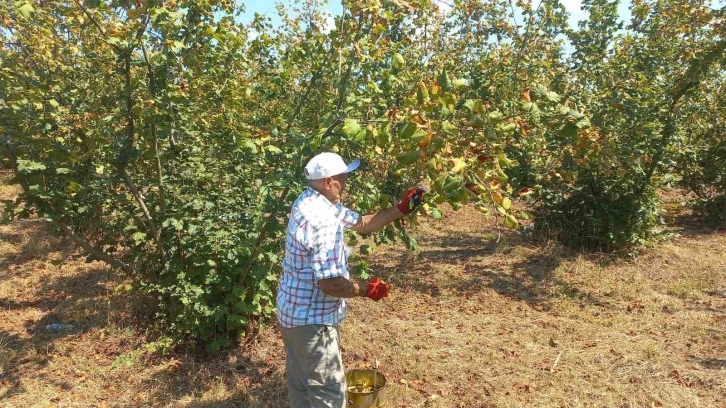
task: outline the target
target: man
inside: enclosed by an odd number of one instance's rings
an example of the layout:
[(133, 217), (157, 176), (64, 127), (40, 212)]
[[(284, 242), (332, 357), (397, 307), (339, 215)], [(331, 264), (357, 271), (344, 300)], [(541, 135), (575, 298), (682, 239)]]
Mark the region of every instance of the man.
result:
[(347, 173), (359, 168), (359, 159), (347, 165), (338, 154), (327, 152), (314, 156), (304, 168), (309, 187), (297, 199), (292, 206), (288, 226), (283, 271), (277, 296), (277, 314), (287, 354), (287, 378), (291, 408), (347, 407), (346, 385), (339, 344), (339, 325), (345, 319), (346, 307), (345, 298), (366, 296), (376, 301), (388, 296), (389, 286), (377, 278), (364, 284), (350, 279), (347, 260), (350, 250), (344, 242), (344, 229), (350, 228), (360, 233), (373, 232), (413, 211), (423, 200), (424, 189), (417, 187), (411, 188), (397, 205), (374, 214), (362, 216), (342, 205), (340, 199), (346, 187)]

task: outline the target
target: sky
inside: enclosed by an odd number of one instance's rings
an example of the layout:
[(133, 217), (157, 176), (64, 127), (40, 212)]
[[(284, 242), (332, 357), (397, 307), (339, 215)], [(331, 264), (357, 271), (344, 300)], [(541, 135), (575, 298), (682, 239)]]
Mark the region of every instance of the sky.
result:
[[(238, 4), (245, 3), (246, 11), (238, 18), (241, 22), (246, 23), (250, 22), (256, 12), (271, 17), (274, 25), (277, 19), (274, 0), (237, 0)], [(561, 0), (561, 2), (571, 15), (570, 20), (570, 24), (574, 27), (576, 27), (577, 22), (587, 18), (587, 13), (580, 10), (581, 0)], [(338, 15), (342, 13), (342, 8), (340, 0), (330, 0), (327, 5), (322, 6), (322, 10), (333, 15)], [(630, 13), (629, 8), (630, 4), (630, 0), (623, 0), (619, 6), (619, 13), (622, 19), (626, 21), (630, 19)], [(446, 10), (448, 7), (444, 2), (438, 2), (440, 8)], [(532, 0), (536, 5), (540, 0)], [(330, 24), (333, 22), (331, 17)]]

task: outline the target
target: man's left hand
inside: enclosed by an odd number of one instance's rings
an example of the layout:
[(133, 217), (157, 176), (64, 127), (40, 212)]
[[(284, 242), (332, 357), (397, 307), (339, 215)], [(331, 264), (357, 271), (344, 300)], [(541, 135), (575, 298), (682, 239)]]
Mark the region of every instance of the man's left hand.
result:
[(388, 297), (390, 285), (383, 283), (380, 278), (376, 278), (367, 282), (367, 291), (365, 296), (370, 298), (375, 301), (378, 301), (384, 297)]

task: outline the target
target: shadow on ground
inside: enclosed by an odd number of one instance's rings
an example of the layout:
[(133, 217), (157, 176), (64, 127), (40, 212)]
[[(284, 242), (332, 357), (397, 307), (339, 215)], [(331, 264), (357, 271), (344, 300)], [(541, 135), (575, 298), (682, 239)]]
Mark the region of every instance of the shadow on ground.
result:
[[(17, 282), (17, 286), (7, 285), (0, 296), (3, 324), (0, 328), (0, 401), (20, 401), (32, 398), (27, 379), (32, 378), (59, 393), (73, 391), (78, 384), (66, 382), (66, 367), (50, 370), (49, 365), (59, 353), (84, 353), (84, 358), (101, 357), (92, 364), (102, 369), (95, 387), (114, 386), (118, 392), (108, 392), (108, 405), (141, 406), (151, 401), (163, 406), (175, 406), (176, 401), (185, 401), (188, 407), (284, 407), (288, 405), (284, 374), (278, 367), (284, 367), (284, 352), (280, 346), (263, 346), (274, 351), (269, 353), (269, 362), (265, 356), (246, 357), (247, 350), (235, 349), (210, 356), (199, 350), (191, 350), (183, 356), (146, 356), (129, 368), (128, 376), (142, 381), (129, 388), (124, 374), (115, 374), (111, 369), (113, 362), (141, 346), (144, 339), (143, 333), (151, 324), (145, 317), (150, 312), (136, 294), (115, 294), (113, 290), (119, 279), (103, 264), (74, 262), (59, 267), (51, 264), (51, 260), (72, 258), (77, 250), (61, 238), (51, 236), (46, 226), (35, 220), (21, 220), (10, 232), (2, 231), (0, 239), (16, 248), (0, 259), (0, 279), (6, 282)], [(129, 400), (136, 396), (134, 390), (146, 393), (143, 400)], [(55, 330), (47, 326), (54, 323), (69, 325)], [(100, 332), (109, 333), (103, 339), (98, 337)], [(216, 387), (225, 390), (215, 396)]]
[[(153, 402), (190, 401), (183, 406), (199, 408), (228, 407), (265, 408), (270, 407), (285, 407), (289, 404), (284, 373), (279, 370), (280, 362), (273, 360), (281, 356), (270, 356), (269, 361), (259, 361), (244, 355), (244, 350), (235, 349), (207, 357), (202, 353), (189, 354), (179, 358), (178, 363), (156, 374), (139, 387), (143, 389), (154, 389), (148, 400)], [(214, 396), (216, 388), (224, 391), (224, 396)], [(231, 396), (229, 390), (234, 390)], [(203, 372), (199, 367), (204, 367)]]
[[(27, 294), (23, 300), (0, 298), (0, 306), (10, 320), (15, 312), (22, 312), (31, 309), (42, 316), (36, 319), (17, 322), (14, 332), (0, 332), (0, 341), (5, 343), (0, 358), (6, 362), (0, 375), (0, 381), (8, 389), (0, 395), (0, 399), (24, 392), (20, 381), (26, 372), (41, 368), (48, 363), (47, 356), (52, 355), (56, 348), (56, 343), (81, 335), (87, 331), (106, 324), (108, 309), (103, 298), (108, 294), (104, 284), (110, 278), (106, 268), (96, 267), (77, 275), (59, 277), (40, 283), (34, 294)], [(37, 354), (31, 359), (24, 354), (25, 350), (34, 350)], [(47, 326), (58, 323), (66, 326), (52, 328)], [(57, 385), (64, 388), (60, 381)]]
[[(508, 233), (498, 240), (493, 234), (470, 234), (458, 232), (452, 236), (445, 235), (420, 242), (424, 249), (417, 253), (409, 252), (398, 253), (386, 262), (379, 262), (373, 265), (375, 271), (401, 288), (406, 288), (436, 297), (444, 290), (454, 291), (463, 296), (473, 296), (485, 289), (490, 289), (502, 296), (547, 308), (548, 301), (555, 297), (567, 297), (583, 304), (604, 305), (602, 301), (588, 293), (583, 293), (576, 287), (557, 276), (556, 272), (563, 262), (575, 256), (575, 252), (563, 250), (553, 254), (542, 250), (529, 238)], [(432, 267), (443, 264), (449, 266), (451, 271), (437, 271), (446, 274), (444, 280)], [(522, 247), (528, 247), (528, 251), (521, 251)]]
[(0, 232), (0, 242), (4, 242), (18, 247), (19, 251), (0, 257), (0, 277), (7, 279), (15, 271), (21, 270), (23, 266), (31, 262), (55, 259), (68, 259), (75, 251), (75, 247), (66, 237), (51, 235), (47, 227), (49, 226), (45, 221), (37, 219), (14, 220), (12, 232)]
[(712, 358), (704, 358), (692, 355), (689, 355), (689, 359), (696, 361), (705, 368), (710, 369), (718, 370), (726, 368), (726, 359)]
[(705, 216), (692, 211), (687, 211), (676, 216), (670, 226), (670, 230), (681, 235), (688, 237), (697, 237), (707, 235), (712, 235), (716, 234), (721, 235), (726, 235), (726, 223), (713, 223), (708, 221)]

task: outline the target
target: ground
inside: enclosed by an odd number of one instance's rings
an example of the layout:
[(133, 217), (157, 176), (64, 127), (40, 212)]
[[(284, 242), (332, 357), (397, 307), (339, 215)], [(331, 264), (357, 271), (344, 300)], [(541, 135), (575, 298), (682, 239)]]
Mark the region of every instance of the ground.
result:
[[(631, 257), (580, 253), (505, 231), (499, 240), (494, 224), (475, 211), (447, 212), (445, 220), (428, 220), (411, 231), (421, 244), (420, 252), (408, 252), (397, 244), (380, 248), (371, 256), (377, 274), (395, 285), (390, 298), (377, 303), (364, 299), (353, 299), (341, 334), (346, 368), (378, 366), (388, 381), (389, 407), (726, 407), (726, 260), (721, 256), (726, 248), (726, 233), (697, 223), (685, 212), (673, 209), (673, 231), (680, 235)], [(130, 294), (113, 290), (124, 278), (99, 263), (88, 263), (66, 239), (52, 236), (49, 226), (34, 218), (0, 226), (0, 407), (82, 407), (149, 406), (176, 407), (285, 407), (284, 352), (276, 326), (265, 325), (251, 344), (209, 356), (201, 352), (178, 352), (164, 356), (137, 352), (145, 339), (143, 312)], [(0, 183), (0, 198), (11, 199), (18, 190)], [(57, 321), (73, 326), (55, 333), (45, 327)], [(670, 194), (668, 199), (677, 202), (679, 194)]]

